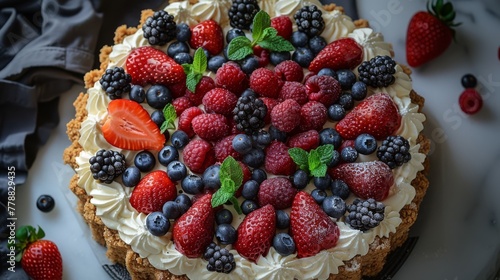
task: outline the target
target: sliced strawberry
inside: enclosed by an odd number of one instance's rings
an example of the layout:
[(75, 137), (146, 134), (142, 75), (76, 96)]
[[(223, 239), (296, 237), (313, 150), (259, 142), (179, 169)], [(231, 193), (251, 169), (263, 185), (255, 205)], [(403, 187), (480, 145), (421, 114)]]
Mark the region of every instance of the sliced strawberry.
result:
[(391, 170), (388, 165), (380, 161), (372, 161), (368, 162), (359, 162), (342, 164), (329, 170), (329, 174), (332, 178), (344, 180), (353, 194), (363, 199), (373, 198), (378, 201), (382, 201), (388, 197), (390, 188), (394, 183), (394, 178)]
[(261, 255), (266, 256), (272, 243), (272, 242), (276, 229), (276, 216), (275, 211), (272, 205), (269, 204), (254, 211), (247, 215), (239, 226), (238, 225), (237, 234), (238, 238), (234, 245), (234, 247), (240, 255), (251, 261), (256, 262)]
[(359, 65), (362, 61), (363, 57), (363, 49), (354, 39), (348, 38), (342, 38), (334, 41), (329, 44), (323, 49), (317, 55), (310, 64), (309, 69), (311, 72), (316, 73), (324, 68), (330, 68), (334, 70), (343, 69), (352, 69)]
[(391, 135), (398, 129), (401, 123), (401, 116), (396, 105), (389, 95), (385, 93), (377, 93), (367, 98), (361, 102), (339, 122), (336, 126), (337, 131), (339, 132), (343, 139), (355, 139), (359, 134), (366, 133), (373, 135), (378, 140), (382, 140)]
[(290, 215), (290, 232), (296, 245), (297, 251), (297, 257), (301, 258), (315, 255), (322, 250), (330, 249), (335, 246), (339, 238), (340, 232), (336, 224), (321, 208), (314, 200), (311, 195), (303, 191), (299, 191), (294, 199)]
[(149, 46), (145, 46), (133, 49), (128, 56), (126, 62), (126, 70), (132, 77), (132, 83), (141, 85), (150, 84), (154, 84), (173, 85), (181, 82), (185, 82), (185, 73), (183, 67), (177, 63), (165, 53), (162, 51)]
[(223, 30), (217, 22), (213, 20), (205, 20), (196, 25), (191, 28), (191, 33), (190, 44), (191, 48), (196, 49), (201, 47), (205, 49), (212, 55), (216, 55), (220, 53), (223, 49), (224, 45), (224, 39)]
[(173, 241), (177, 250), (189, 258), (196, 258), (201, 256), (208, 245), (212, 242), (215, 231), (215, 211), (211, 204), (212, 194), (206, 194), (196, 200), (186, 213), (183, 214), (176, 222), (173, 228)]
[(157, 125), (152, 120), (149, 114), (139, 103), (126, 99), (117, 99), (110, 102), (108, 106), (108, 114), (107, 118), (102, 126), (103, 135), (107, 142), (116, 147), (128, 150), (154, 150), (158, 151), (162, 149), (166, 140), (165, 135), (161, 133)]
[(177, 194), (177, 190), (175, 184), (170, 179), (165, 171), (157, 170), (149, 173), (144, 176), (132, 192), (130, 199), (130, 204), (139, 212), (147, 214), (156, 211), (161, 211), (163, 204), (168, 201), (174, 200)]

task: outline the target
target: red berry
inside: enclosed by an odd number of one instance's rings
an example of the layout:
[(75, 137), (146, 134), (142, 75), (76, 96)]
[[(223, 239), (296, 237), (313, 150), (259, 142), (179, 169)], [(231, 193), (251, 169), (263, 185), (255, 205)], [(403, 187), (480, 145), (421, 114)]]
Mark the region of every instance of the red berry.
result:
[(268, 65), (269, 63), (270, 57), (269, 59), (270, 54), (268, 50), (263, 48), (258, 45), (257, 45), (253, 47), (253, 50), (254, 54), (258, 61), (259, 65), (259, 67), (264, 67)]
[(241, 154), (235, 151), (232, 145), (233, 138), (237, 135), (230, 135), (223, 138), (216, 143), (215, 142), (214, 149), (216, 159), (218, 162), (222, 162), (229, 156), (231, 156), (237, 160), (241, 159)]
[(183, 149), (183, 159), (185, 164), (192, 172), (197, 173), (203, 173), (208, 167), (216, 162), (215, 155), (212, 145), (208, 142), (202, 139), (194, 139), (189, 142)]
[(230, 129), (227, 123), (227, 119), (223, 115), (217, 114), (210, 114), (206, 113), (197, 116), (192, 119), (192, 126), (193, 130), (199, 137), (208, 141), (216, 141), (228, 135), (229, 135)]
[(296, 62), (291, 60), (287, 60), (282, 62), (277, 65), (276, 66), (274, 70), (277, 76), (284, 81), (289, 81), (302, 82), (302, 81), (304, 77), (303, 68)]
[(207, 113), (215, 113), (225, 115), (231, 115), (234, 108), (238, 100), (237, 96), (233, 93), (226, 89), (222, 88), (214, 88), (205, 94), (203, 98), (202, 103)]
[(473, 88), (469, 88), (464, 90), (461, 94), (459, 98), (459, 104), (463, 112), (467, 113), (468, 114), (473, 114), (477, 112), (482, 108), (483, 102), (481, 95), (474, 89)]
[(217, 22), (213, 20), (205, 20), (196, 25), (191, 28), (191, 37), (189, 42), (192, 49), (197, 49), (201, 47), (205, 49), (212, 55), (216, 55), (220, 53), (223, 49), (224, 45), (224, 39), (223, 30)]
[(304, 132), (296, 134), (290, 137), (288, 141), (288, 147), (292, 148), (295, 147), (301, 148), (307, 151), (317, 148), (320, 142), (319, 134), (317, 130), (309, 130)]
[(288, 152), (289, 147), (282, 142), (277, 141), (273, 141), (265, 150), (266, 157), (265, 158), (265, 169), (270, 173), (277, 175), (283, 175), (287, 176), (292, 175), (296, 168), (296, 164), (290, 156)]
[(279, 92), (282, 85), (282, 82), (276, 75), (272, 70), (265, 68), (257, 68), (250, 76), (250, 88), (261, 97), (265, 97), (276, 98), (279, 96)]
[(216, 72), (215, 83), (217, 87), (221, 87), (226, 89), (232, 92), (238, 96), (246, 89), (248, 88), (249, 84), (248, 78), (246, 74), (242, 70), (239, 65), (234, 62), (227, 62), (222, 65)]
[(307, 95), (305, 86), (302, 83), (293, 81), (285, 81), (280, 91), (278, 100), (283, 101), (287, 99), (292, 99), (296, 101), (301, 105), (305, 104), (308, 100), (308, 96)]
[(333, 77), (324, 75), (320, 76), (311, 76), (306, 82), (305, 85), (307, 94), (310, 101), (317, 101), (323, 103), (327, 107), (333, 104), (339, 97), (342, 90), (339, 82)]
[(281, 131), (286, 132), (290, 132), (298, 126), (300, 122), (300, 112), (301, 108), (300, 104), (296, 101), (292, 99), (287, 99), (274, 107), (271, 112), (271, 122), (275, 127)]
[(269, 204), (273, 206), (275, 210), (284, 209), (291, 207), (293, 200), (297, 191), (293, 186), (289, 179), (282, 177), (273, 177), (265, 180), (260, 184), (258, 194), (258, 202), (261, 207)]
[(318, 131), (322, 129), (328, 118), (327, 114), (327, 110), (325, 106), (321, 103), (316, 101), (309, 101), (302, 106), (300, 112), (300, 123), (299, 127), (301, 131), (304, 131), (313, 129)]
[(271, 27), (275, 28), (278, 32), (278, 35), (286, 39), (287, 40), (289, 40), (292, 34), (293, 30), (292, 28), (293, 26), (291, 19), (287, 16), (285, 15), (281, 15), (283, 16), (278, 16), (271, 19)]
[(363, 49), (353, 38), (341, 38), (332, 42), (322, 49), (309, 65), (309, 70), (314, 73), (318, 73), (322, 68), (330, 68), (334, 70), (345, 69), (353, 69), (361, 63), (363, 59)]
[(180, 116), (183, 111), (193, 106), (192, 102), (190, 101), (188, 97), (184, 96), (176, 98), (172, 101), (172, 105), (174, 106), (177, 116)]
[(196, 85), (194, 93), (186, 89), (185, 94), (191, 101), (195, 106), (199, 106), (202, 102), (203, 98), (207, 92), (215, 88), (215, 83), (213, 79), (211, 77), (207, 76), (203, 76), (198, 84)]
[(181, 80), (183, 81), (173, 84), (167, 86), (170, 91), (172, 94), (173, 98), (176, 98), (184, 96), (186, 91), (186, 84), (185, 80)]
[(162, 207), (165, 202), (175, 200), (177, 193), (176, 185), (170, 179), (165, 171), (157, 170), (149, 173), (144, 176), (133, 190), (130, 199), (130, 204), (139, 212), (146, 214), (157, 211), (161, 211)]
[(190, 138), (194, 136), (195, 134), (192, 127), (192, 122), (193, 118), (199, 115), (203, 114), (203, 112), (200, 108), (196, 107), (192, 107), (185, 109), (180, 115), (178, 119), (178, 130), (181, 130), (185, 132)]
[(267, 108), (267, 113), (265, 119), (265, 123), (268, 124), (271, 122), (271, 117), (270, 117), (272, 109), (277, 105), (279, 104), (279, 101), (277, 99), (266, 97), (261, 97), (260, 99), (263, 101)]

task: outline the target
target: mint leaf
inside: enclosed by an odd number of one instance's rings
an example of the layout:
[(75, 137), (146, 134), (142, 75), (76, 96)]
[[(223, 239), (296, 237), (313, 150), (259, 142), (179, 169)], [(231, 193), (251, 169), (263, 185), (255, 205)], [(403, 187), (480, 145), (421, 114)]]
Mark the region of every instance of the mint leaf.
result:
[(247, 37), (243, 36), (239, 36), (235, 38), (229, 43), (229, 44), (227, 52), (228, 54), (228, 58), (231, 60), (240, 60), (251, 54), (253, 54), (252, 43)]
[(242, 214), (242, 210), (236, 197), (234, 196), (229, 199), (229, 200), (233, 205), (237, 213), (240, 215)]
[(182, 66), (186, 75), (186, 86), (190, 91), (194, 93), (197, 85), (201, 79), (207, 67), (207, 58), (205, 54), (202, 49), (203, 48), (198, 48), (195, 53), (194, 58), (192, 64), (182, 64)]
[(262, 39), (263, 41), (278, 36), (278, 33), (276, 29), (272, 27), (268, 27), (263, 30)]
[(327, 169), (327, 165), (325, 164), (320, 164), (319, 166), (314, 169), (311, 170), (310, 174), (315, 177), (324, 177), (326, 175)]
[(322, 145), (316, 148), (316, 150), (318, 153), (320, 158), (320, 162), (327, 165), (328, 164), (329, 164), (332, 159), (333, 155), (334, 147), (332, 144), (325, 144), (327, 145)]
[(219, 189), (214, 193), (212, 197), (211, 204), (213, 208), (217, 207), (227, 202), (230, 198), (234, 196), (234, 194), (222, 191), (222, 189)]
[(315, 150), (314, 149), (309, 152), (309, 153), (308, 161), (309, 169), (311, 172), (315, 169), (319, 167), (321, 164), (320, 157), (319, 153)]
[[(257, 44), (260, 46), (271, 51), (281, 52), (284, 51), (293, 51), (294, 49), (293, 45), (287, 40), (280, 36), (276, 36), (272, 37), (268, 37), (264, 39), (260, 42)], [(275, 28), (270, 28), (273, 29)]]
[(194, 55), (192, 67), (195, 73), (203, 73), (206, 71), (208, 60), (207, 62), (207, 58), (202, 48), (198, 48), (195, 53)]
[(308, 164), (308, 152), (300, 148), (289, 148), (288, 152), (293, 161), (299, 166), (299, 168), (305, 171), (309, 171)]
[(242, 184), (243, 178), (243, 172), (241, 167), (239, 164), (233, 157), (229, 156), (223, 162), (220, 167), (220, 170), (219, 175), (221, 183), (224, 183), (224, 180), (229, 179), (233, 181), (237, 189)]
[(169, 103), (162, 110), (165, 121), (161, 124), (160, 130), (162, 134), (168, 129), (175, 129), (175, 124), (174, 122), (177, 117), (176, 110), (175, 112), (175, 107), (170, 103)]
[(236, 190), (236, 186), (234, 182), (234, 181), (229, 178), (225, 178), (221, 183), (221, 187), (219, 188), (224, 192), (231, 193), (235, 194), (234, 193)]
[(252, 30), (252, 37), (254, 42), (255, 42), (259, 41), (262, 36), (264, 35), (264, 30), (270, 26), (271, 26), (271, 20), (269, 14), (262, 10), (260, 10), (254, 17), (253, 21)]
[(190, 91), (194, 93), (197, 85), (200, 80), (201, 80), (202, 76), (202, 74), (194, 72), (188, 72), (186, 76), (186, 86)]

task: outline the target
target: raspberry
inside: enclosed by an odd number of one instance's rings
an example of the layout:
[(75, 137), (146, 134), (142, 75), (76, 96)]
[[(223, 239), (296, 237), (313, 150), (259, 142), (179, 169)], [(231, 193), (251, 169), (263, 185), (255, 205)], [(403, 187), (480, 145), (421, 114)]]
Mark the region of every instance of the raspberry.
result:
[(267, 113), (264, 119), (265, 123), (268, 124), (271, 122), (271, 118), (270, 115), (272, 110), (275, 106), (279, 104), (279, 101), (276, 99), (265, 97), (261, 97), (263, 98), (259, 98), (263, 101), (267, 108)]
[(192, 120), (192, 126), (193, 130), (199, 137), (208, 141), (215, 141), (221, 139), (229, 134), (230, 129), (227, 123), (227, 119), (223, 115), (217, 114), (200, 114), (202, 115), (195, 116)]
[(279, 96), (279, 92), (282, 85), (282, 82), (277, 76), (274, 72), (266, 68), (258, 68), (251, 74), (250, 79), (250, 87), (254, 92), (263, 97), (267, 97), (276, 98)]
[(304, 131), (312, 129), (318, 130), (318, 131), (322, 129), (328, 118), (326, 106), (321, 103), (317, 101), (309, 101), (301, 107), (300, 114), (300, 130)]
[(264, 67), (268, 64), (269, 64), (270, 59), (270, 55), (269, 51), (263, 48), (258, 45), (257, 45), (253, 47), (253, 50), (255, 56), (256, 56), (259, 63), (259, 67)]
[(283, 175), (287, 176), (292, 175), (295, 171), (296, 165), (290, 156), (288, 152), (288, 147), (282, 142), (274, 140), (265, 150), (266, 155), (265, 160), (265, 167), (266, 171), (276, 175)]
[(294, 188), (291, 182), (287, 178), (281, 177), (276, 177), (264, 180), (260, 185), (258, 194), (258, 198), (259, 206), (262, 207), (270, 203), (274, 208), (278, 210), (285, 209), (291, 207), (295, 196), (298, 190)]
[(318, 76), (317, 75), (309, 78), (305, 84), (309, 100), (314, 101), (318, 101), (322, 103), (327, 107), (333, 104), (339, 98), (341, 91), (341, 87), (339, 82), (334, 78), (330, 76), (324, 76), (326, 75)]
[(191, 107), (184, 110), (179, 117), (178, 122), (178, 130), (181, 130), (185, 132), (190, 138), (194, 136), (195, 134), (192, 127), (192, 122), (193, 118), (199, 115), (203, 114), (203, 112), (200, 108), (196, 107)]
[(275, 127), (281, 131), (286, 132), (290, 132), (298, 126), (300, 122), (300, 113), (301, 107), (299, 103), (292, 99), (287, 99), (274, 107), (271, 112), (271, 122)]
[(301, 82), (304, 78), (303, 68), (296, 62), (292, 60), (286, 60), (276, 65), (276, 66), (274, 70), (277, 76), (281, 79), (285, 81), (292, 81)]
[(186, 89), (185, 94), (191, 101), (195, 106), (202, 104), (203, 97), (204, 97), (207, 92), (215, 88), (215, 84), (214, 80), (210, 77), (206, 76), (203, 76), (199, 83), (196, 86), (195, 91), (194, 93)]
[(319, 134), (317, 130), (311, 129), (313, 130), (310, 130), (293, 135), (288, 141), (288, 147), (292, 148), (295, 147), (301, 148), (307, 151), (317, 148), (320, 142)]
[(185, 80), (174, 84), (171, 84), (167, 86), (170, 91), (172, 94), (172, 96), (174, 99), (180, 97), (185, 96), (186, 90), (186, 84)]
[(219, 141), (215, 143), (214, 148), (215, 156), (217, 161), (219, 162), (223, 162), (226, 157), (231, 156), (237, 160), (241, 159), (241, 155), (233, 149), (232, 144), (233, 139), (237, 135), (230, 135), (223, 138)]
[(275, 28), (278, 32), (278, 35), (286, 39), (287, 40), (289, 40), (291, 36), (293, 31), (292, 26), (293, 25), (291, 20), (288, 16), (284, 15), (280, 16), (278, 16), (271, 19), (271, 27)]
[(180, 116), (184, 110), (185, 110), (188, 108), (193, 106), (193, 105), (189, 98), (185, 96), (184, 96), (176, 98), (172, 101), (172, 105), (174, 106), (177, 116)]
[(216, 86), (224, 88), (232, 92), (238, 96), (246, 89), (248, 88), (248, 79), (246, 74), (242, 70), (239, 65), (233, 62), (227, 62), (218, 69), (216, 73), (215, 82)]
[(190, 141), (183, 150), (183, 159), (185, 164), (192, 172), (197, 173), (204, 173), (205, 169), (212, 165), (216, 162), (215, 155), (212, 145), (208, 142), (202, 139), (195, 139)]
[(203, 103), (206, 113), (215, 113), (225, 115), (231, 114), (237, 103), (238, 99), (236, 95), (228, 90), (223, 88), (214, 88), (206, 93), (202, 100), (202, 105)]
[(278, 100), (283, 101), (287, 99), (292, 99), (296, 101), (301, 105), (305, 104), (308, 100), (308, 98), (305, 87), (302, 83), (293, 81), (285, 81), (282, 88), (281, 88)]

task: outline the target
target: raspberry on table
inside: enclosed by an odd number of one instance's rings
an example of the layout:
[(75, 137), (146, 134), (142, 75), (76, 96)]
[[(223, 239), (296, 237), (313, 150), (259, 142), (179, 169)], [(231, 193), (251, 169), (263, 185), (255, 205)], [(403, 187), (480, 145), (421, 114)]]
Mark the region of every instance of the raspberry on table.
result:
[(285, 81), (280, 91), (278, 100), (283, 101), (287, 99), (292, 99), (296, 101), (301, 105), (305, 104), (308, 100), (308, 98), (305, 87), (302, 83), (293, 81)]
[(297, 147), (307, 151), (309, 151), (318, 147), (320, 142), (319, 134), (317, 130), (312, 129), (307, 131), (296, 134), (292, 136), (288, 139), (288, 145), (290, 148)]
[(278, 98), (280, 89), (283, 83), (273, 71), (269, 69), (265, 68), (257, 68), (250, 76), (250, 88), (256, 92), (259, 96), (263, 97)]
[(271, 27), (275, 28), (277, 31), (279, 36), (283, 37), (284, 39), (289, 40), (293, 32), (293, 24), (290, 18), (291, 17), (289, 17), (285, 15), (280, 15), (282, 16), (277, 16), (271, 19)]
[(303, 131), (314, 129), (320, 131), (328, 119), (327, 109), (323, 104), (317, 101), (310, 101), (302, 105), (300, 112), (300, 123), (299, 128)]
[(199, 137), (208, 141), (216, 141), (228, 135), (230, 131), (227, 121), (226, 117), (220, 114), (210, 114), (206, 113), (194, 117), (192, 120), (192, 126), (193, 130)]
[(279, 78), (285, 81), (291, 81), (302, 82), (302, 81), (304, 77), (303, 69), (297, 62), (290, 60), (286, 60), (276, 65), (274, 71)]
[(211, 144), (203, 139), (194, 139), (189, 142), (183, 149), (183, 159), (185, 164), (192, 172), (201, 174), (210, 166), (216, 162), (215, 153)]
[(285, 143), (274, 140), (265, 150), (265, 169), (270, 173), (277, 175), (281, 175), (290, 176), (295, 172), (296, 168), (296, 164), (290, 156), (288, 152), (289, 147)]
[(216, 86), (224, 88), (232, 92), (238, 96), (246, 89), (248, 88), (249, 84), (248, 77), (243, 71), (237, 63), (233, 62), (227, 62), (222, 65), (216, 72), (215, 81)]
[(278, 104), (272, 109), (271, 114), (271, 122), (275, 127), (281, 131), (286, 132), (290, 132), (296, 128), (299, 124), (301, 119), (300, 114), (301, 107), (299, 103), (292, 99), (288, 99)]
[(206, 93), (202, 100), (202, 105), (203, 103), (206, 113), (215, 113), (225, 115), (230, 115), (237, 103), (238, 99), (236, 95), (228, 90), (223, 88), (214, 88)]

